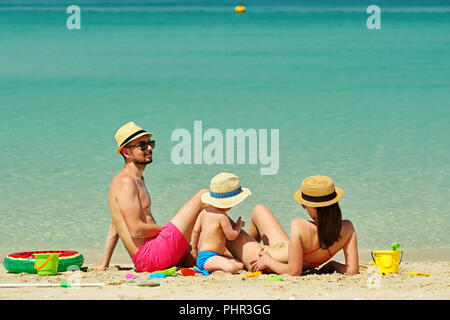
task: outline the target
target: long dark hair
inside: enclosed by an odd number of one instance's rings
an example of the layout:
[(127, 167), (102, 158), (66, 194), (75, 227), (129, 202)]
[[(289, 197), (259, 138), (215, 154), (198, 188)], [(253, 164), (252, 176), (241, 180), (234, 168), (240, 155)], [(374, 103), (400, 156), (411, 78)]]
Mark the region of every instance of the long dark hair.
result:
[(342, 223), (342, 217), (340, 208), (337, 202), (331, 205), (324, 207), (316, 207), (317, 211), (317, 226), (319, 242), (319, 246), (323, 249), (327, 249), (335, 242), (340, 238), (340, 235)]

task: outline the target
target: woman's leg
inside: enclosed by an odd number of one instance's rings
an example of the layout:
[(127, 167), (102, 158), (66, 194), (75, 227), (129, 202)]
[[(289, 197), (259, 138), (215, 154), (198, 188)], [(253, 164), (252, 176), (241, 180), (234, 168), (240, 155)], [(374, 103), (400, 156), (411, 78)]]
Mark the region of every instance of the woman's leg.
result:
[[(234, 257), (243, 262), (246, 269), (250, 271), (251, 262), (257, 259), (261, 249), (259, 243), (262, 239), (265, 244), (277, 247), (280, 243), (285, 244), (281, 250), (271, 250), (271, 248), (267, 248), (268, 253), (276, 259), (282, 261), (287, 260), (287, 251), (289, 240), (287, 235), (273, 214), (266, 206), (260, 204), (254, 207), (251, 217), (248, 233), (243, 230), (242, 229), (239, 235), (235, 240), (226, 242), (227, 247)], [(235, 222), (231, 221), (234, 228)]]
[(289, 237), (281, 226), (279, 222), (275, 217), (271, 210), (262, 204), (258, 204), (253, 210), (250, 220), (249, 227), (247, 232), (251, 236), (258, 242), (262, 240), (264, 244), (270, 246), (275, 245), (281, 243), (289, 243)]
[[(241, 231), (237, 238), (231, 241), (229, 240), (226, 241), (226, 246), (233, 256), (234, 257), (242, 262), (247, 270), (250, 270), (252, 261), (256, 260), (260, 251), (260, 247), (259, 243), (244, 230)], [(235, 223), (231, 218), (230, 221), (233, 227), (233, 229), (235, 225)]]

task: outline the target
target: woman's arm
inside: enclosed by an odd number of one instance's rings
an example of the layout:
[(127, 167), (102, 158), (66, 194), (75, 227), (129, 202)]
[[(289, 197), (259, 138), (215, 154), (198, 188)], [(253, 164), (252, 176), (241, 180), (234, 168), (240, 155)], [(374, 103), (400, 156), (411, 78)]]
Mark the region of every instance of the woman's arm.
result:
[(357, 246), (357, 241), (356, 232), (353, 225), (349, 220), (343, 221), (344, 234), (348, 236), (345, 244), (343, 248), (345, 260), (345, 264), (340, 263), (336, 261), (331, 261), (324, 265), (319, 271), (336, 271), (339, 273), (351, 275), (359, 273), (359, 262)]
[(260, 254), (260, 256), (252, 265), (252, 271), (268, 269), (278, 274), (301, 275), (302, 271), (303, 263), (303, 248), (301, 234), (301, 221), (295, 218), (291, 223), (291, 233), (289, 238), (288, 257), (288, 263), (283, 263), (276, 260), (270, 257), (265, 254)]
[(345, 266), (344, 273), (351, 275), (359, 273), (359, 261), (357, 245), (357, 238), (355, 229), (351, 221), (347, 220), (342, 222), (348, 230), (349, 236), (347, 241), (343, 248), (344, 252), (345, 262)]

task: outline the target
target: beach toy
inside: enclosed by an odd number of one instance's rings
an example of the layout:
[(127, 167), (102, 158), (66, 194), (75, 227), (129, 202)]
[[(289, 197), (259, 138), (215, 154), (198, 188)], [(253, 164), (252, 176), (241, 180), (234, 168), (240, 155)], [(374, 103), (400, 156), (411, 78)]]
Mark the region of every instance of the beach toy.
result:
[(158, 272), (156, 272), (151, 274), (150, 273), (149, 278), (166, 278), (166, 275), (162, 273)]
[(176, 267), (173, 267), (159, 271), (158, 272), (163, 274), (167, 276), (171, 276), (172, 275), (176, 272), (177, 268)]
[(127, 279), (139, 278), (140, 277), (132, 274), (128, 274), (124, 277)]
[(35, 263), (34, 267), (37, 271), (38, 275), (43, 276), (52, 275), (56, 275), (58, 270), (58, 266), (59, 254), (57, 253), (44, 253), (42, 254), (35, 254)]
[(149, 287), (153, 287), (160, 286), (160, 284), (156, 282), (148, 281), (141, 281), (137, 282), (133, 280), (131, 280), (127, 282), (127, 284), (141, 286)]
[(407, 275), (420, 276), (430, 276), (430, 273), (418, 272), (406, 272)]
[(403, 251), (371, 251), (372, 258), (374, 262), (378, 269), (379, 274), (386, 275), (392, 273), (397, 273), (398, 268), (403, 256)]
[(198, 273), (200, 273), (206, 276), (210, 275), (208, 274), (210, 273), (206, 270), (201, 270), (196, 267), (194, 267), (194, 270)]
[(264, 280), (269, 281), (284, 281), (284, 279), (280, 276), (271, 276), (273, 277), (268, 277)]
[(180, 269), (183, 276), (194, 276), (198, 273), (196, 271), (188, 268), (182, 268)]
[(61, 283), (19, 283), (13, 284), (15, 283), (5, 284), (0, 284), (0, 287), (6, 288), (9, 287), (62, 287), (66, 288), (71, 287), (89, 287), (102, 286), (106, 284), (102, 283), (77, 283), (63, 282)]
[(396, 242), (392, 244), (392, 250), (395, 251), (400, 247), (400, 244)]
[(71, 266), (81, 267), (84, 261), (83, 255), (76, 251), (60, 250), (45, 250), (43, 251), (33, 251), (12, 253), (7, 255), (3, 260), (3, 264), (6, 270), (11, 273), (23, 273), (36, 274), (37, 270), (34, 268), (35, 262), (35, 254), (54, 253), (58, 253), (59, 256), (57, 272), (65, 272)]
[(246, 275), (247, 278), (252, 278), (260, 276), (262, 273), (261, 271), (256, 271), (258, 272), (254, 272)]

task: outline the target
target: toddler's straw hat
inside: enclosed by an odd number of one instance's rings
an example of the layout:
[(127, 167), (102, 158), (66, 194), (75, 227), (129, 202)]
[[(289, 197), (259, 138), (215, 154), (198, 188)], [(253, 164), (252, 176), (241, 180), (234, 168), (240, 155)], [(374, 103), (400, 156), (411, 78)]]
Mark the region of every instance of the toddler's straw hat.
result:
[(117, 130), (115, 137), (118, 147), (119, 148), (115, 151), (119, 154), (120, 154), (122, 149), (127, 143), (144, 135), (148, 135), (152, 136), (152, 134), (146, 131), (131, 121), (127, 123)]
[(341, 188), (335, 187), (332, 179), (326, 176), (316, 175), (307, 178), (303, 180), (301, 187), (294, 194), (294, 200), (301, 204), (311, 207), (323, 207), (328, 206), (337, 202), (344, 196), (344, 192)]
[(201, 199), (202, 202), (206, 203), (218, 208), (230, 208), (242, 202), (246, 198), (251, 195), (251, 191), (247, 188), (241, 188), (240, 180), (236, 175), (226, 172), (222, 172), (211, 179), (210, 186), (210, 191), (202, 194)]

